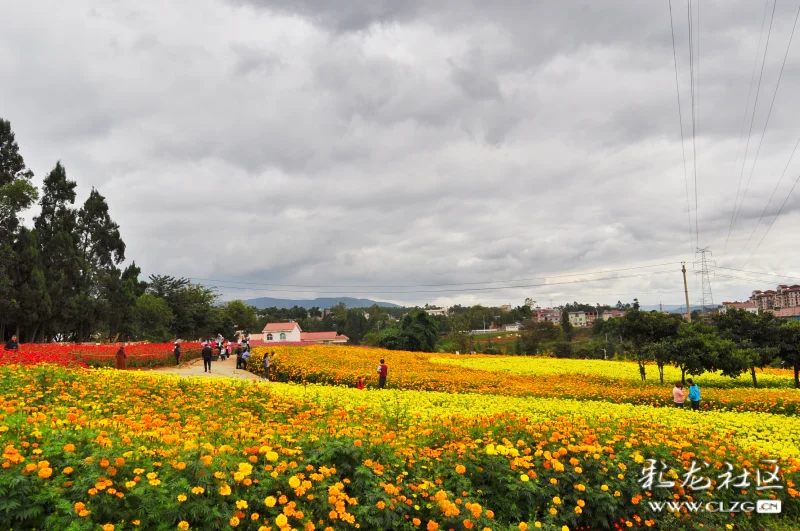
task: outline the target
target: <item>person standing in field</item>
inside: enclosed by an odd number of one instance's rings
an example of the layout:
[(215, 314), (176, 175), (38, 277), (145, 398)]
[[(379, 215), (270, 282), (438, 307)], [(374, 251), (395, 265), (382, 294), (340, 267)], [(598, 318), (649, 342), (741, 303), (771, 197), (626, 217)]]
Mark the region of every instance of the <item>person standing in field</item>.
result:
[(678, 381), (673, 389), (673, 398), (675, 407), (679, 408), (683, 408), (685, 403), (686, 395), (682, 382)]
[(690, 377), (687, 381), (689, 385), (689, 389), (688, 398), (691, 404), (692, 410), (699, 410), (700, 404), (700, 393), (699, 388), (693, 381)]
[(174, 344), (174, 354), (176, 362), (176, 365), (180, 365), (180, 356), (181, 354), (180, 339), (177, 339)]
[(115, 365), (118, 370), (126, 370), (126, 355), (124, 350), (124, 346), (121, 345), (119, 349), (116, 354), (116, 360)]
[(4, 350), (9, 351), (19, 351), (19, 347), (16, 335), (12, 335), (11, 339), (5, 344)]
[(360, 376), (358, 379), (357, 384), (357, 389), (362, 390), (365, 388), (364, 380), (363, 377)]
[(385, 388), (386, 381), (388, 374), (388, 367), (386, 364), (384, 359), (380, 359), (380, 364), (377, 368), (377, 372), (379, 379), (378, 388)]
[(264, 370), (264, 379), (268, 381), (269, 381), (269, 372), (271, 363), (271, 359), (270, 354), (271, 353), (265, 352), (264, 357), (262, 364), (262, 366)]
[(213, 351), (210, 344), (206, 344), (202, 350), (201, 354), (203, 359), (204, 367), (204, 372), (211, 372), (211, 362), (213, 354)]

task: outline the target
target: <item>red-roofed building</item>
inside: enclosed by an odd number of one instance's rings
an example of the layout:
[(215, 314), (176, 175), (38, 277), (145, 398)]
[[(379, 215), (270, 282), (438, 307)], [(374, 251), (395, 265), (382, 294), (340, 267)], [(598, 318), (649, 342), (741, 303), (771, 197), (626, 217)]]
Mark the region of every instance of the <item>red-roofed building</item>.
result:
[(350, 338), (344, 335), (338, 335), (334, 330), (329, 332), (305, 332), (301, 333), (301, 342), (304, 343), (333, 344), (346, 344)]
[(276, 343), (303, 344), (346, 344), (349, 339), (347, 336), (339, 335), (335, 332), (303, 332), (297, 322), (286, 322), (282, 323), (268, 323), (264, 328), (262, 334), (251, 334), (251, 345), (255, 346)]
[(254, 339), (259, 339), (265, 343), (274, 342), (300, 342), (302, 330), (296, 322), (286, 322), (282, 323), (268, 323), (263, 330), (262, 338), (251, 338)]

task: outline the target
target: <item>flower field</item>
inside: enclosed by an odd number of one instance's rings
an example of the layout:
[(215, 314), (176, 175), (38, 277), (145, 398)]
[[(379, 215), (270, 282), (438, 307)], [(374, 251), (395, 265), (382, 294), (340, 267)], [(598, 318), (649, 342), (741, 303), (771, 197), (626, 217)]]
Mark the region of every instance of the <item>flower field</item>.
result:
[[(19, 352), (0, 351), (0, 364), (26, 364), (53, 363), (64, 366), (114, 367), (115, 363), (115, 356), (120, 344), (89, 345), (85, 344), (62, 344), (43, 343), (39, 344), (24, 344), (20, 346)], [(133, 368), (156, 367), (175, 364), (173, 352), (174, 343), (161, 343), (159, 344), (132, 344), (125, 346), (126, 358), (126, 365)], [(197, 342), (181, 342), (181, 363), (200, 357), (201, 345)]]
[[(643, 383), (629, 375), (637, 369), (635, 363), (621, 362), (487, 356), (460, 356), (349, 347), (312, 345), (303, 347), (268, 347), (274, 354), (272, 376), (280, 381), (321, 383), (331, 385), (355, 386), (359, 376), (364, 377), (368, 386), (376, 386), (375, 370), (380, 358), (385, 358), (390, 368), (387, 386), (391, 388), (456, 393), (466, 392), (519, 397), (560, 398), (655, 406), (672, 406), (671, 381), (659, 384), (655, 368), (651, 367), (651, 379)], [(742, 412), (746, 411), (793, 415), (800, 415), (800, 391), (781, 384), (770, 388), (750, 389), (747, 379), (739, 381), (741, 387), (719, 386), (722, 376), (704, 375), (696, 379), (702, 390), (702, 408)], [(256, 347), (248, 363), (253, 372), (258, 372), (266, 347)], [(773, 382), (785, 380), (789, 385), (792, 379), (777, 372), (759, 373), (759, 377)]]
[[(755, 413), (676, 411), (672, 409), (602, 402), (528, 398), (489, 394), (357, 389), (331, 386), (263, 383), (219, 378), (183, 378), (142, 371), (90, 370), (49, 365), (5, 366), (0, 367), (0, 528), (54, 530), (198, 529), (301, 530), (409, 530), (644, 529), (796, 529), (800, 522), (799, 464), (800, 421), (797, 417)], [(656, 513), (651, 501), (724, 502), (764, 498), (783, 501), (781, 516), (719, 512), (686, 514), (679, 511)], [(728, 461), (738, 473), (746, 469), (765, 478), (770, 470), (781, 490), (756, 491), (756, 486), (731, 488), (723, 483)], [(650, 458), (671, 464), (674, 486), (646, 488), (640, 483)], [(703, 463), (702, 474), (715, 479), (708, 491), (680, 479), (693, 462)], [(777, 459), (778, 469), (764, 460)]]

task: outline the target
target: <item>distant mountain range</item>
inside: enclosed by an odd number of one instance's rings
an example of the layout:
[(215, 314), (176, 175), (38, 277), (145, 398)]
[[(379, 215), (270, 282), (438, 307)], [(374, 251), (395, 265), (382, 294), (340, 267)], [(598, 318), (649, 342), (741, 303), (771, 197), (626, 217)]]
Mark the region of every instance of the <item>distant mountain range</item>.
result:
[(347, 297), (331, 298), (301, 299), (296, 300), (266, 297), (244, 300), (246, 304), (262, 309), (274, 307), (280, 309), (289, 309), (296, 306), (308, 309), (315, 307), (322, 309), (327, 309), (335, 306), (340, 303), (344, 303), (347, 308), (366, 308), (375, 305), (392, 308), (396, 308), (401, 307), (396, 304), (365, 299)]

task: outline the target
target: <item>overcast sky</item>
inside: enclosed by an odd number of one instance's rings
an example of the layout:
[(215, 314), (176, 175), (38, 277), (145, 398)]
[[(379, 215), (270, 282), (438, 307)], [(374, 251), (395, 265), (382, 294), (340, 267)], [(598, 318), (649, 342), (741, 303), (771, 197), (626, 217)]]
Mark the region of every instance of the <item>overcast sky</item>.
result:
[[(763, 243), (743, 268), (800, 173), (800, 154), (788, 161), (800, 134), (800, 34), (793, 41), (777, 93), (776, 88), (799, 0), (778, 3), (762, 68), (773, 4), (752, 0), (703, 1), (693, 19), (695, 33), (695, 140), (693, 149), (687, 2), (673, 1), (690, 211), (682, 155), (668, 1), (471, 1), (181, 0), (53, 1), (3, 0), (0, 4), (0, 116), (11, 121), (24, 157), (39, 182), (59, 159), (78, 185), (81, 203), (93, 186), (106, 196), (127, 245), (127, 257), (148, 273), (230, 281), (307, 286), (435, 285), (414, 288), (316, 288), (246, 285), (221, 291), (225, 298), (260, 296), (309, 298), (329, 292), (404, 303), (520, 303), (529, 296), (543, 305), (578, 300), (589, 303), (638, 300), (650, 304), (683, 302), (680, 261), (692, 263), (696, 224), (700, 246), (710, 246), (718, 266), (800, 277), (800, 186), (789, 199)], [(742, 298), (788, 279), (719, 269), (712, 281), (715, 302)], [(510, 283), (437, 285), (534, 278), (510, 284), (529, 287), (475, 291), (434, 291), (506, 286)], [(724, 253), (738, 187), (742, 207)], [(788, 162), (788, 169), (760, 225), (758, 221)], [(699, 283), (690, 272), (690, 302), (699, 300)], [(655, 267), (591, 275), (581, 273), (645, 266)], [(762, 144), (762, 135), (773, 95), (774, 105)], [(572, 281), (626, 277), (582, 283)], [(695, 203), (694, 150), (697, 170)]]

